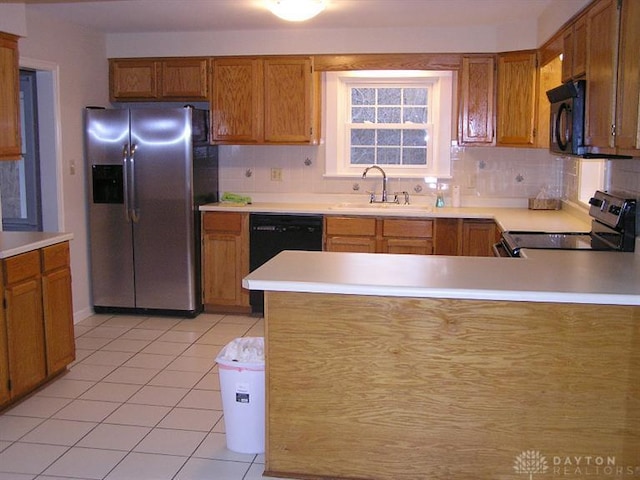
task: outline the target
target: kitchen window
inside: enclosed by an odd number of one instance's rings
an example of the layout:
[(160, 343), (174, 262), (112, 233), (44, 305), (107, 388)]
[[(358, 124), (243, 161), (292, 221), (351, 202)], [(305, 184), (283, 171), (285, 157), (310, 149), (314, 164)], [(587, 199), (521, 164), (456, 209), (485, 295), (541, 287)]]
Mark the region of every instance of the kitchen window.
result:
[(326, 153), (326, 176), (360, 176), (364, 168), (371, 165), (380, 165), (389, 174), (395, 177), (450, 177), (451, 116), (452, 94), (452, 73), (447, 71), (356, 71), (352, 72), (326, 72), (325, 77), (326, 106), (325, 113)]

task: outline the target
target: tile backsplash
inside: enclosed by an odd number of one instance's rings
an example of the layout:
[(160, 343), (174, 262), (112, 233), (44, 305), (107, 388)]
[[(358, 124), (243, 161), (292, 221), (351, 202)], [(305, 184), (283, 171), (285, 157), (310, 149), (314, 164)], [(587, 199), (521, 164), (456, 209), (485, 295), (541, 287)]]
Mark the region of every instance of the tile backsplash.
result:
[[(324, 145), (316, 146), (220, 146), (219, 156), (221, 169), (220, 178), (220, 190), (245, 193), (294, 194), (343, 194), (366, 195), (366, 191), (380, 188), (378, 177), (364, 180), (358, 177), (348, 178), (324, 178)], [(479, 202), (490, 203), (504, 198), (519, 199), (525, 202), (528, 197), (535, 196), (544, 186), (554, 195), (560, 195), (562, 190), (563, 170), (563, 159), (550, 155), (547, 151), (538, 149), (452, 147), (452, 178), (443, 180), (444, 185), (460, 184), (464, 204)], [(421, 179), (399, 179), (391, 177), (389, 183), (389, 191), (408, 191), (413, 196), (432, 196), (436, 193)], [(272, 180), (272, 169), (281, 169), (281, 180)]]
[[(506, 199), (515, 202), (514, 206), (525, 206), (528, 198), (536, 196), (543, 187), (549, 196), (577, 200), (578, 184), (577, 173), (579, 160), (569, 157), (558, 157), (543, 149), (491, 147), (452, 147), (452, 179), (442, 180), (446, 185), (460, 184), (464, 206), (498, 204)], [(284, 195), (282, 201), (287, 201), (286, 194), (333, 194), (365, 196), (367, 190), (380, 189), (380, 182), (377, 176), (364, 180), (358, 177), (348, 178), (332, 178), (324, 177), (325, 146), (221, 146), (219, 151), (220, 167), (220, 190), (248, 194), (259, 194)], [(609, 163), (610, 188), (627, 192), (640, 197), (640, 159), (627, 160), (614, 160)], [(436, 193), (421, 179), (398, 179), (391, 177), (389, 183), (389, 191), (408, 191), (413, 197), (432, 196)]]

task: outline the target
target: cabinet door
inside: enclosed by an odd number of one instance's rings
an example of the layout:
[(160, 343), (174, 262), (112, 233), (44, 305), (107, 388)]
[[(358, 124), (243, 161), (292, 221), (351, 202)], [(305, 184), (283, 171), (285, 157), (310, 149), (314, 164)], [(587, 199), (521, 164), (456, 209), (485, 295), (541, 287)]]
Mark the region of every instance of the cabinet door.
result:
[(261, 60), (253, 58), (215, 58), (213, 62), (213, 73), (211, 103), (211, 129), (212, 141), (220, 143), (259, 143), (263, 136), (263, 95), (262, 64)]
[(9, 366), (11, 385), (11, 394), (14, 398), (27, 392), (43, 381), (47, 377), (46, 366), (44, 327), (43, 323), (40, 269), (40, 259), (38, 251), (34, 251), (8, 258), (4, 261), (6, 313)]
[(586, 68), (586, 44), (587, 40), (586, 23), (586, 17), (582, 16), (567, 28), (563, 34), (563, 41), (562, 82), (566, 82), (580, 77), (585, 74)]
[(18, 50), (18, 38), (12, 35), (0, 33), (0, 149), (0, 160), (17, 160), (21, 158), (21, 136), (19, 96), (19, 73)]
[(574, 34), (573, 35), (573, 56), (572, 75), (574, 79), (581, 77), (586, 73), (587, 47), (587, 24), (586, 17), (582, 16), (576, 21), (573, 27)]
[(332, 252), (343, 252), (366, 253), (376, 253), (377, 250), (375, 237), (345, 236), (326, 236), (325, 250)]
[(494, 257), (492, 247), (496, 240), (496, 227), (494, 221), (473, 221), (465, 220), (463, 223), (463, 233), (462, 256), (483, 256)]
[(249, 273), (248, 236), (248, 216), (244, 214), (211, 212), (203, 214), (203, 304), (242, 308), (249, 307), (249, 295), (247, 290), (242, 287), (242, 278)]
[(42, 279), (42, 295), (46, 345), (47, 369), (49, 376), (62, 370), (75, 359), (75, 342), (74, 335), (71, 278), (71, 272), (69, 266), (69, 250), (68, 241), (42, 249), (43, 274)]
[(640, 1), (634, 0), (627, 0), (622, 3), (620, 34), (618, 78), (618, 87), (616, 105), (616, 144), (620, 153), (638, 156), (638, 149), (640, 149), (640, 130), (639, 126), (640, 106), (640, 44)]
[(158, 99), (160, 94), (159, 65), (157, 61), (148, 59), (112, 59), (109, 61), (110, 71), (110, 96), (112, 101), (133, 100), (149, 100)]
[[(0, 408), (10, 400), (9, 379), (9, 372), (7, 334), (7, 327), (4, 310), (0, 314)], [(4, 291), (4, 287), (2, 266), (0, 262), (0, 291)]]
[(377, 244), (376, 233), (377, 223), (375, 218), (367, 217), (325, 217), (324, 231), (325, 233), (325, 250), (337, 252), (353, 252), (376, 253), (377, 249)]
[(399, 254), (431, 255), (433, 252), (433, 243), (431, 239), (415, 238), (384, 238), (383, 241), (382, 253)]
[(498, 88), (497, 111), (497, 144), (501, 145), (526, 146), (534, 145), (534, 136), (537, 72), (536, 63), (536, 52), (527, 51), (501, 54), (498, 57)]
[(494, 79), (495, 61), (493, 56), (487, 57), (463, 57), (460, 84), (459, 143), (464, 144), (491, 144), (494, 139), (494, 123), (495, 86)]
[(161, 95), (163, 99), (172, 100), (208, 100), (208, 60), (201, 58), (181, 58), (179, 59), (170, 59), (161, 61)]
[(587, 13), (588, 42), (587, 47), (587, 82), (585, 132), (585, 144), (596, 148), (599, 152), (614, 153), (614, 139), (613, 130), (615, 115), (615, 83), (617, 64), (617, 0), (599, 0)]
[(312, 60), (308, 57), (302, 58), (288, 58), (271, 58), (264, 60), (264, 142), (279, 143), (308, 143), (312, 141), (313, 92)]
[(437, 218), (435, 221), (435, 255), (441, 255), (456, 256), (461, 254), (461, 250), (462, 220), (454, 218)]

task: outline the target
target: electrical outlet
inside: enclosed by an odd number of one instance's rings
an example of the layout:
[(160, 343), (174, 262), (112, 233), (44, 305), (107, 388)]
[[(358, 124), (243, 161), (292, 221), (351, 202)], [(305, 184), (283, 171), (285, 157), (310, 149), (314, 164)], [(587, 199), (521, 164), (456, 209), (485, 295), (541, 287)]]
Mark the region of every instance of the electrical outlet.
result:
[(271, 168), (271, 173), (270, 177), (271, 181), (275, 181), (280, 182), (282, 181), (282, 169), (280, 168)]

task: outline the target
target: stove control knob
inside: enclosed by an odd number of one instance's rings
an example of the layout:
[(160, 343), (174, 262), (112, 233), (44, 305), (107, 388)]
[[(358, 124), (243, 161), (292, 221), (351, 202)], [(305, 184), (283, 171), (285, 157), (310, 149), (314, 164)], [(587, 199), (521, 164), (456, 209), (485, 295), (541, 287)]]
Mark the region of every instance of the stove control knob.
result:
[(589, 201), (589, 204), (594, 206), (597, 207), (601, 207), (604, 202), (603, 201), (603, 200), (595, 198), (596, 197), (591, 197)]

